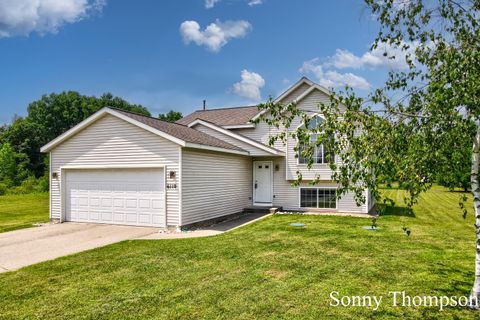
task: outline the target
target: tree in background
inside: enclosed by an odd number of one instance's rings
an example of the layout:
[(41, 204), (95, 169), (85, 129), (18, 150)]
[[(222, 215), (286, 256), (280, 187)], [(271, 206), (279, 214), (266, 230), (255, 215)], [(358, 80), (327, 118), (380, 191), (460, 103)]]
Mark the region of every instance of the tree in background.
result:
[[(365, 0), (373, 16), (380, 23), (380, 29), (371, 49), (383, 50), (388, 59), (404, 61), (409, 68), (405, 71), (391, 70), (384, 86), (376, 90), (365, 99), (358, 97), (348, 86), (344, 92), (332, 93), (329, 102), (319, 104), (319, 112), (326, 119), (313, 128), (302, 126), (291, 131), (285, 130), (271, 139), (271, 143), (290, 136), (297, 139), (310, 168), (313, 163), (313, 145), (326, 144), (329, 150), (333, 150), (339, 161), (328, 163), (333, 172), (332, 179), (339, 184), (338, 197), (352, 191), (358, 204), (365, 203), (364, 189), (368, 188), (378, 200), (382, 198), (379, 189), (381, 185), (399, 181), (407, 191), (406, 201), (409, 206), (416, 202), (421, 193), (429, 189), (439, 176), (457, 175), (464, 173), (465, 163), (451, 166), (448, 162), (466, 155), (466, 144), (471, 143), (468, 156), (471, 160), (470, 182), (474, 200), (476, 236), (476, 263), (475, 280), (471, 293), (472, 301), (480, 301), (480, 198), (479, 175), (480, 121), (480, 0), (443, 0), (433, 1), (411, 0)], [(279, 128), (288, 129), (296, 116), (308, 124), (313, 115), (301, 110), (293, 103), (285, 106), (276, 104), (271, 100), (258, 107), (268, 111), (259, 120)], [(317, 134), (317, 141), (311, 141), (310, 134)], [(311, 183), (318, 183), (320, 176)], [(299, 174), (297, 182), (303, 179)]]
[(92, 96), (86, 96), (74, 91), (70, 91), (57, 94), (44, 95), (41, 99), (30, 103), (28, 107), (28, 113), (26, 120), (41, 127), (43, 131), (42, 136), (43, 140), (42, 142), (46, 143), (74, 126), (91, 115), (104, 107), (112, 107), (134, 112), (150, 116), (150, 112), (143, 106), (129, 103), (121, 98), (112, 96), (110, 93), (103, 94), (100, 98)]
[[(11, 125), (4, 126), (0, 128), (0, 143), (3, 147), (12, 149), (17, 158), (16, 164), (21, 165), (23, 170), (27, 171), (26, 177), (32, 175), (38, 178), (44, 175), (47, 167), (45, 164), (45, 155), (40, 152), (40, 147), (44, 145), (102, 108), (107, 106), (138, 113), (145, 115), (150, 116), (150, 112), (145, 107), (135, 104), (131, 104), (124, 100), (109, 93), (104, 94), (100, 97), (86, 96), (73, 91), (58, 93), (53, 93), (49, 95), (45, 95), (40, 99), (29, 104), (28, 109), (28, 115), (24, 118), (16, 116)], [(21, 183), (18, 178), (13, 182), (16, 184)]]
[(25, 154), (15, 152), (9, 143), (3, 143), (0, 148), (0, 179), (5, 185), (10, 186), (15, 185), (19, 183), (28, 176), (28, 172), (25, 167), (25, 165), (28, 159)]
[(41, 176), (45, 173), (45, 168), (43, 164), (43, 159), (44, 155), (41, 154), (40, 149), (43, 145), (45, 140), (43, 137), (44, 133), (40, 125), (21, 117), (16, 117), (14, 121), (0, 137), (0, 142), (8, 143), (16, 153), (25, 155), (28, 161), (25, 164), (25, 169), (29, 170), (31, 174), (37, 177)]
[(159, 114), (158, 118), (161, 120), (169, 122), (175, 122), (183, 117), (182, 113), (177, 111), (172, 110), (165, 114)]

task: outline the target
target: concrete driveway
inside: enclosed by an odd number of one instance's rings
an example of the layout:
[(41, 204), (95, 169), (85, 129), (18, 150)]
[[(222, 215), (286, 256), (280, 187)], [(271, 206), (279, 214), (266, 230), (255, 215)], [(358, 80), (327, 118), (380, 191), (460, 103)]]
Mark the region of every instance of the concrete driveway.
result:
[(134, 239), (144, 237), (158, 232), (159, 228), (93, 224), (67, 222), (69, 223), (46, 225), (41, 227), (25, 229), (3, 233), (0, 233), (0, 272), (5, 272), (18, 269), (22, 267), (78, 252), (103, 246), (125, 240)]

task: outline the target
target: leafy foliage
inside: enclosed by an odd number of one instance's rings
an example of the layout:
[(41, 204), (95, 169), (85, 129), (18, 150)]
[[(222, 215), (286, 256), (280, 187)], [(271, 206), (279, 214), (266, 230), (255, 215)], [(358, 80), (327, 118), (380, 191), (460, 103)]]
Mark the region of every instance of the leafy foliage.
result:
[(3, 181), (5, 185), (9, 186), (14, 185), (18, 183), (24, 179), (28, 174), (25, 168), (25, 165), (28, 160), (25, 154), (15, 152), (9, 143), (4, 143), (0, 149), (0, 181)]
[[(395, 0), (364, 0), (379, 23), (380, 29), (371, 49), (385, 48), (384, 56), (392, 60), (404, 59), (408, 70), (391, 70), (383, 87), (377, 89), (366, 98), (360, 98), (348, 87), (342, 92), (333, 92), (328, 103), (320, 103), (319, 111), (326, 119), (312, 130), (305, 126), (277, 136), (272, 139), (285, 139), (285, 135), (292, 135), (300, 145), (330, 143), (330, 149), (335, 151), (337, 161), (332, 161), (328, 164), (333, 171), (332, 179), (339, 184), (339, 196), (352, 191), (358, 204), (365, 203), (364, 191), (367, 187), (376, 198), (380, 199), (379, 186), (396, 182), (407, 190), (406, 203), (411, 207), (423, 192), (429, 189), (439, 176), (449, 188), (467, 182), (466, 169), (471, 158), (471, 172), (469, 176), (472, 189), (476, 222), (476, 277), (470, 296), (478, 300), (480, 296), (480, 196), (479, 169), (480, 121), (480, 0), (401, 1)], [(280, 128), (289, 129), (294, 117), (300, 117), (306, 124), (313, 116), (291, 104), (284, 106), (269, 102), (259, 107), (268, 110), (260, 120)], [(458, 202), (466, 219), (465, 196)], [(311, 148), (304, 148), (303, 156), (312, 158)], [(312, 142), (307, 138), (317, 133), (317, 140)], [(403, 226), (403, 231), (409, 236), (412, 230)], [(472, 147), (470, 152), (466, 151), (469, 143)], [(402, 51), (403, 57), (394, 55)], [(299, 174), (297, 181), (303, 179)]]
[(16, 187), (8, 192), (21, 193), (27, 193), (33, 191), (45, 191), (45, 186), (48, 190), (48, 177), (45, 177), (48, 161), (47, 157), (39, 151), (42, 146), (104, 107), (113, 107), (150, 116), (150, 112), (144, 107), (136, 104), (131, 104), (124, 100), (109, 93), (104, 94), (100, 97), (86, 96), (73, 91), (44, 95), (40, 99), (29, 104), (28, 109), (28, 115), (24, 118), (16, 116), (11, 125), (0, 126), (0, 143), (2, 147), (0, 151), (0, 183), (9, 188), (16, 185)]
[(170, 122), (174, 122), (181, 119), (183, 116), (181, 112), (171, 110), (167, 113), (163, 114), (159, 114), (158, 118), (161, 120)]
[[(332, 93), (328, 102), (319, 104), (318, 112), (326, 119), (314, 128), (305, 127), (289, 128), (295, 117), (300, 117), (305, 124), (309, 122), (313, 114), (300, 109), (293, 103), (286, 105), (277, 105), (271, 100), (259, 107), (267, 111), (258, 121), (265, 121), (270, 125), (285, 129), (282, 133), (272, 138), (270, 142), (292, 136), (302, 147), (302, 156), (312, 160), (314, 145), (325, 144), (336, 154), (336, 160), (328, 163), (334, 173), (332, 179), (340, 185), (339, 196), (352, 191), (358, 204), (365, 202), (364, 191), (368, 187), (376, 198), (380, 199), (379, 186), (397, 182), (408, 191), (407, 198), (409, 206), (415, 203), (420, 193), (425, 191), (441, 176), (447, 186), (458, 185), (465, 181), (471, 156), (471, 147), (480, 110), (480, 61), (478, 21), (480, 2), (443, 0), (436, 2), (387, 0), (383, 1), (366, 0), (367, 5), (380, 24), (380, 30), (372, 48), (392, 48), (398, 50), (386, 50), (384, 55), (391, 59), (404, 59), (409, 68), (405, 71), (391, 70), (383, 88), (378, 88), (366, 98), (359, 97), (348, 87), (343, 91)], [(392, 52), (404, 52), (404, 57), (392, 56)], [(317, 141), (310, 141), (311, 134), (316, 134)], [(313, 161), (307, 161), (311, 169)], [(296, 182), (303, 180), (300, 174)]]
[[(464, 128), (460, 127), (455, 127), (450, 130), (452, 137), (451, 144), (443, 146), (437, 153), (438, 155), (439, 164), (442, 168), (437, 178), (437, 182), (441, 185), (446, 187), (452, 190), (456, 188), (460, 188), (466, 191), (470, 188), (470, 170), (472, 163), (472, 156), (471, 158), (473, 140), (472, 138), (475, 134), (475, 125), (471, 122), (470, 125)], [(467, 130), (467, 132), (463, 132), (463, 130)]]
[(150, 112), (146, 108), (139, 105), (131, 104), (120, 98), (113, 96), (109, 93), (103, 95), (99, 98), (92, 96), (85, 96), (73, 91), (69, 91), (56, 94), (44, 95), (40, 100), (30, 103), (28, 107), (28, 115), (26, 120), (40, 127), (42, 131), (42, 144), (51, 140), (74, 126), (91, 115), (104, 107), (112, 107), (142, 114), (150, 116)]

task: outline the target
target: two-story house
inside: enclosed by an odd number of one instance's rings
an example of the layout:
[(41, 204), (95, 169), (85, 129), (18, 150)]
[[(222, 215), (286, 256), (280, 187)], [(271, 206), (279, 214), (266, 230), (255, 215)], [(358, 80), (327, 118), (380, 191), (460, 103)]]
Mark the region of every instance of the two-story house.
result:
[[(112, 108), (104, 108), (44, 146), (41, 151), (50, 153), (50, 216), (52, 220), (152, 226), (164, 227), (186, 225), (240, 212), (245, 208), (253, 206), (281, 207), (285, 210), (369, 213), (374, 203), (366, 190), (367, 203), (357, 207), (352, 194), (346, 194), (339, 199), (335, 198), (336, 184), (331, 181), (331, 172), (327, 164), (329, 157), (334, 156), (321, 146), (315, 151), (315, 163), (312, 169), (307, 169), (306, 162), (293, 151), (296, 143), (291, 137), (284, 143), (279, 141), (273, 146), (268, 145), (269, 136), (278, 133), (264, 122), (252, 123), (261, 111), (255, 106), (194, 111), (176, 123), (169, 123), (156, 119)], [(302, 78), (274, 101), (285, 105), (296, 100), (298, 108), (314, 113), (318, 112), (318, 101), (328, 101), (329, 91), (306, 78)], [(297, 176), (297, 170), (302, 173), (303, 181), (298, 187), (291, 187)], [(307, 182), (320, 174), (320, 183), (312, 186)], [(303, 125), (298, 118), (291, 128)], [(322, 115), (317, 115), (319, 122)]]

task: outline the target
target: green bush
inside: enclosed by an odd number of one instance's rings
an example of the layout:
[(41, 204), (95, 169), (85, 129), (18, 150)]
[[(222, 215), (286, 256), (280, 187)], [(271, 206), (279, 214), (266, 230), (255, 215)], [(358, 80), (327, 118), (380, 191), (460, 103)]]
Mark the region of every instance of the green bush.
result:
[(4, 195), (6, 194), (8, 189), (7, 185), (3, 184), (5, 183), (0, 183), (0, 195)]
[(48, 174), (38, 179), (38, 191), (41, 192), (48, 192), (49, 190), (49, 178)]
[(6, 193), (11, 194), (28, 194), (33, 193), (48, 192), (49, 188), (49, 183), (48, 176), (44, 176), (40, 178), (36, 179), (35, 177), (31, 176), (26, 179), (22, 181), (20, 185), (8, 188), (7, 187)]

